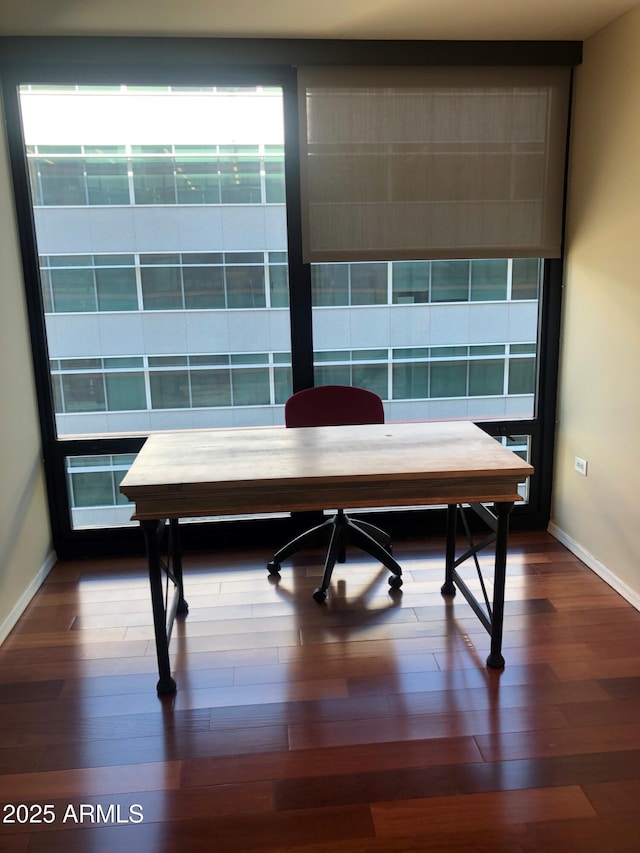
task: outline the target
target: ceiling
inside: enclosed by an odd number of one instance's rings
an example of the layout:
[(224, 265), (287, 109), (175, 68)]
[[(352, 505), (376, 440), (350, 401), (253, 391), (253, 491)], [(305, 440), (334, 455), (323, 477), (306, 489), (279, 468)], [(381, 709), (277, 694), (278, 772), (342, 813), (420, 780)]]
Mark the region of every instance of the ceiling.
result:
[(247, 37), (393, 39), (583, 40), (638, 4), (639, 0), (319, 0), (179, 0), (15, 0), (0, 0), (0, 35), (154, 35)]

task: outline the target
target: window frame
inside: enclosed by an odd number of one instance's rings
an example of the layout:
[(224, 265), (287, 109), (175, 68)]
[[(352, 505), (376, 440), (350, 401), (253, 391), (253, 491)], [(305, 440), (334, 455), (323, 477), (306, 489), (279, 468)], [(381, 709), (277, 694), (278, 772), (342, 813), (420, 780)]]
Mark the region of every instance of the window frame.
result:
[[(319, 64), (350, 65), (367, 64), (390, 65), (579, 65), (582, 53), (581, 42), (465, 42), (178, 38), (94, 37), (0, 37), (0, 75), (23, 270), (54, 549), (60, 556), (139, 551), (143, 542), (136, 527), (83, 530), (71, 528), (66, 458), (137, 453), (144, 442), (145, 435), (57, 438), (46, 337), (43, 299), (29, 186), (28, 166), (22, 139), (18, 90), (20, 84), (120, 85), (264, 85), (282, 86), (285, 121), (285, 196), (287, 208), (288, 263), (292, 385), (294, 392), (313, 385), (312, 293), (310, 265), (303, 263), (300, 200), (296, 66)], [(539, 304), (537, 403), (535, 417), (525, 420), (479, 422), (480, 426), (493, 436), (529, 435), (535, 476), (531, 479), (528, 502), (513, 509), (513, 526), (534, 529), (546, 528), (549, 520), (553, 461), (562, 284), (562, 259), (545, 261)], [(274, 522), (228, 522), (227, 541), (247, 542), (247, 525), (253, 525), (254, 535), (273, 542), (288, 534), (285, 519)], [(395, 513), (389, 522), (403, 529), (424, 529), (424, 512)], [(186, 525), (185, 546), (208, 541), (205, 525)], [(429, 525), (444, 533), (443, 516), (439, 510), (430, 510)]]

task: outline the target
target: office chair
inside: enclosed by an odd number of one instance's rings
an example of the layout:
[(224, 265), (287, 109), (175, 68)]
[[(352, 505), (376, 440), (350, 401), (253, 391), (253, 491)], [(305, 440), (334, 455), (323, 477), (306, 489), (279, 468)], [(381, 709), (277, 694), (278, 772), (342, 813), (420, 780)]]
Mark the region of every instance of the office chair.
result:
[[(388, 583), (394, 590), (402, 586), (401, 568), (391, 555), (391, 542), (388, 534), (370, 523), (348, 517), (341, 507), (334, 516), (298, 536), (279, 550), (267, 566), (270, 575), (279, 575), (282, 561), (305, 547), (314, 546), (327, 539), (329, 543), (321, 584), (313, 593), (313, 598), (319, 603), (325, 602), (335, 562), (345, 562), (347, 544), (355, 545), (377, 559), (393, 573)], [(381, 398), (373, 392), (357, 387), (337, 385), (326, 385), (303, 390), (292, 395), (285, 403), (285, 424), (287, 428), (301, 428), (315, 426), (332, 426), (356, 424), (384, 423), (384, 410)]]

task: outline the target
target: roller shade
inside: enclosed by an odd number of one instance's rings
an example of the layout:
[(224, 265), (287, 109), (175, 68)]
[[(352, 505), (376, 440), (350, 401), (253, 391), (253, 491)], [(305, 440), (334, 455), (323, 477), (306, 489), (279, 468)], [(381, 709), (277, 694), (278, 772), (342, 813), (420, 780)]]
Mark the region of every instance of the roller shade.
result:
[(542, 67), (317, 67), (299, 69), (300, 157), (304, 262), (512, 257), (559, 257), (561, 251), (564, 174), (570, 76), (570, 68)]

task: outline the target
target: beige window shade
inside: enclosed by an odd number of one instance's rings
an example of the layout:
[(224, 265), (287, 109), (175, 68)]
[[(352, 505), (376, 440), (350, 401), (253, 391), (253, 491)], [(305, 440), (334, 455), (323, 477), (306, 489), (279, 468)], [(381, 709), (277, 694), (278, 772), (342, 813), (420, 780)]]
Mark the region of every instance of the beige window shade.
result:
[(370, 260), (514, 257), (559, 257), (561, 248), (564, 171), (570, 72), (568, 68), (499, 67), (495, 68), (327, 68), (300, 68), (301, 174), (304, 261), (309, 262)]

